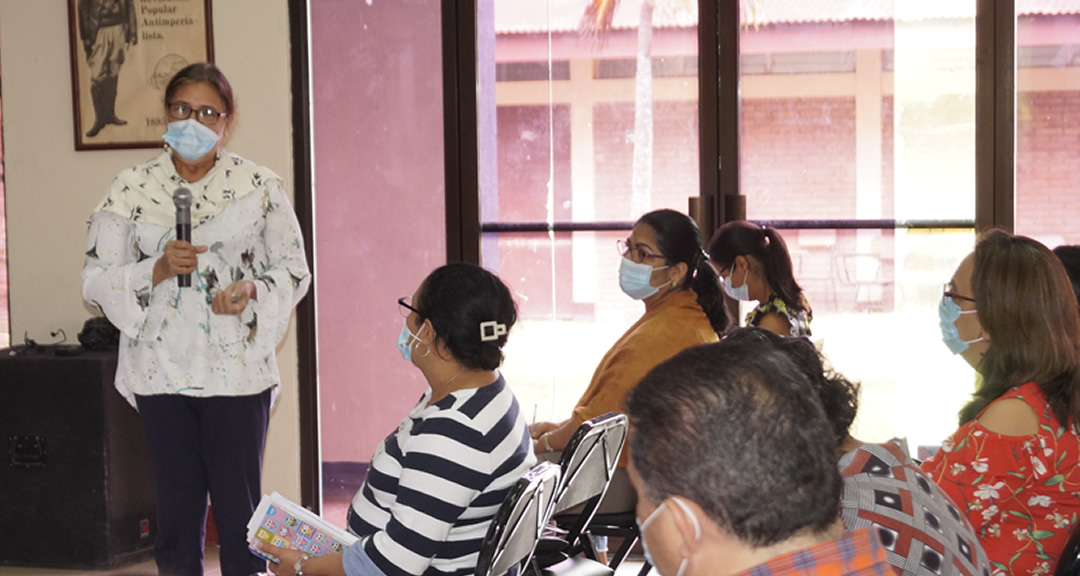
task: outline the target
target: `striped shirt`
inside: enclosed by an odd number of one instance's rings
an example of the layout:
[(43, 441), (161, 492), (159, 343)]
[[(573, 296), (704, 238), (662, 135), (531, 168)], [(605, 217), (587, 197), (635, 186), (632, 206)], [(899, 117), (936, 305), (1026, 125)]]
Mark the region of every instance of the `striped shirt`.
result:
[(413, 575), (473, 575), (483, 539), (492, 520), (512, 485), (536, 463), (528, 428), (514, 395), (501, 376), (493, 383), (482, 388), (458, 390), (429, 407), (430, 387), (394, 433), (386, 438), (373, 455), (366, 480), (354, 498), (348, 514), (349, 530), (361, 538), (363, 550), (386, 576)]

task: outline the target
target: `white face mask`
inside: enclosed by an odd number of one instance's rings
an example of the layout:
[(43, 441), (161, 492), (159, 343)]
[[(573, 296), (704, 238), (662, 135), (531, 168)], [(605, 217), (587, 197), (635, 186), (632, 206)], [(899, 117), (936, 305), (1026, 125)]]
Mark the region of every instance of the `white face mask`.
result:
[(735, 273), (735, 266), (733, 262), (732, 267), (732, 271), (728, 278), (723, 283), (723, 288), (726, 294), (732, 298), (741, 301), (750, 301), (748, 283), (748, 275), (749, 269), (747, 268), (744, 274), (743, 282), (741, 286), (735, 287), (731, 286)]
[[(643, 549), (644, 554), (649, 563), (655, 567), (656, 563), (651, 554), (647, 542), (645, 532), (649, 524), (656, 518), (658, 514), (665, 506), (667, 502), (666, 499), (661, 505), (654, 510), (644, 522), (638, 522), (639, 533)], [(691, 520), (694, 526), (695, 534), (695, 542), (700, 541), (702, 532), (700, 523), (687, 504), (677, 497), (672, 496), (671, 500), (677, 504)], [(683, 558), (677, 571), (676, 576), (683, 576), (688, 563), (689, 558)]]

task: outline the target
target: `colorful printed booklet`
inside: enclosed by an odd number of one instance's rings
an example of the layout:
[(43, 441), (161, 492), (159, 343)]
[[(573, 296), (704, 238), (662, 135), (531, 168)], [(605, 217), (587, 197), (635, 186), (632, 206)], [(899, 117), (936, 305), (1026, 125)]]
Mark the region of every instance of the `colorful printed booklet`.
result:
[(298, 550), (312, 556), (341, 553), (358, 538), (275, 492), (263, 496), (248, 525), (248, 533), (249, 549), (255, 554), (272, 562), (278, 562), (277, 558), (256, 548), (255, 543), (260, 540), (280, 548)]

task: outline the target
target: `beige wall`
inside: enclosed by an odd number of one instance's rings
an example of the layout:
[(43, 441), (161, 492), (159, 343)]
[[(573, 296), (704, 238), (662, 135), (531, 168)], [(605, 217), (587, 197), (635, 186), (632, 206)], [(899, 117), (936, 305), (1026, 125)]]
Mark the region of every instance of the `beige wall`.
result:
[[(49, 332), (62, 327), (72, 341), (90, 312), (81, 301), (80, 281), (87, 217), (114, 176), (122, 169), (153, 156), (153, 150), (75, 152), (66, 1), (0, 0), (0, 67), (3, 71), (4, 134), (11, 324), (12, 342), (20, 342), (24, 331), (39, 341), (50, 341)], [(288, 183), (292, 183), (292, 164), (288, 21), (286, 0), (229, 0), (213, 2), (215, 60), (229, 77), (237, 97), (240, 116), (228, 149), (275, 169)], [(278, 351), (284, 390), (272, 417), (265, 466), (264, 491), (276, 490), (289, 497), (299, 499), (296, 332), (293, 328)]]

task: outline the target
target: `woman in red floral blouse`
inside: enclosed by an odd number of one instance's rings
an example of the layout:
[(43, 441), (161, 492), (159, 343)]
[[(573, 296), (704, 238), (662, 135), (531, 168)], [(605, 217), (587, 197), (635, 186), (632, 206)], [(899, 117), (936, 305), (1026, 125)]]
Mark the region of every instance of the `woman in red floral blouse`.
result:
[(976, 369), (984, 381), (960, 413), (960, 428), (943, 442), (941, 450), (922, 466), (963, 510), (979, 536), (996, 574), (1030, 575), (1051, 573), (1080, 513), (1080, 437), (1076, 426), (1080, 419), (1080, 314), (1063, 266), (1045, 246), (1029, 238), (996, 231), (982, 237), (974, 252), (963, 260), (944, 292), (939, 310), (942, 335), (947, 346)]

